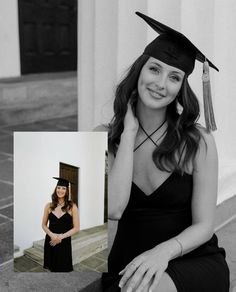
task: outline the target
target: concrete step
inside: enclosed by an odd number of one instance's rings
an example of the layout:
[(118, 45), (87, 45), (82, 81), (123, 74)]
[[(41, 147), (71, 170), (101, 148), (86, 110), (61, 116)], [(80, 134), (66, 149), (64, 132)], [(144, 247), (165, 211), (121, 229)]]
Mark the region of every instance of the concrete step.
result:
[(76, 72), (64, 72), (62, 73), (33, 74), (22, 77), (0, 80), (0, 111), (1, 109), (0, 123), (2, 126), (7, 125), (14, 125), (18, 124), (31, 123), (36, 121), (45, 120), (53, 118), (63, 117), (77, 114), (77, 76)]
[(38, 248), (31, 247), (33, 248), (30, 248), (24, 251), (24, 255), (29, 258), (33, 261), (41, 265), (42, 267), (43, 265), (43, 253), (42, 251), (37, 249)]
[[(107, 248), (108, 244), (107, 243), (108, 238), (107, 231), (107, 224), (103, 224), (105, 225), (95, 227), (88, 229), (80, 231), (79, 233), (72, 237), (72, 251), (73, 265), (77, 264), (84, 260), (101, 251)], [(41, 265), (43, 265), (44, 239), (33, 243), (33, 247), (25, 250), (24, 254), (31, 259)]]

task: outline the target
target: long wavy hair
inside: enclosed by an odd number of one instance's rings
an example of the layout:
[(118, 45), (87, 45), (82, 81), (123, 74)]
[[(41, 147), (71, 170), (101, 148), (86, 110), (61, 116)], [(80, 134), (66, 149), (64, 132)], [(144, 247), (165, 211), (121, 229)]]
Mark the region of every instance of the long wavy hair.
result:
[[(66, 193), (64, 199), (64, 206), (61, 208), (63, 212), (67, 212), (68, 211), (72, 208), (73, 204), (73, 201), (71, 200), (69, 200), (69, 191), (67, 187), (66, 189)], [(57, 187), (55, 187), (53, 194), (51, 196), (52, 201), (50, 207), (52, 211), (57, 207), (58, 203), (58, 198), (56, 190), (57, 190)]]
[[(161, 170), (170, 172), (175, 171), (183, 173), (188, 167), (188, 162), (194, 158), (198, 149), (200, 140), (203, 136), (199, 130), (200, 125), (197, 127), (197, 123), (200, 113), (199, 103), (196, 96), (190, 87), (186, 76), (185, 76), (180, 90), (175, 100), (168, 105), (166, 113), (167, 127), (167, 131), (165, 136), (159, 146), (154, 149), (152, 156), (153, 160), (156, 166)], [(123, 80), (118, 85), (115, 92), (114, 108), (114, 115), (109, 125), (108, 140), (108, 144), (109, 150), (115, 155), (120, 141), (120, 137), (124, 128), (124, 119), (127, 109), (127, 104), (131, 97), (136, 102), (138, 98), (137, 85), (140, 73), (144, 65), (150, 57), (146, 55), (141, 55), (131, 66)], [(184, 153), (180, 165), (179, 160), (183, 152)]]

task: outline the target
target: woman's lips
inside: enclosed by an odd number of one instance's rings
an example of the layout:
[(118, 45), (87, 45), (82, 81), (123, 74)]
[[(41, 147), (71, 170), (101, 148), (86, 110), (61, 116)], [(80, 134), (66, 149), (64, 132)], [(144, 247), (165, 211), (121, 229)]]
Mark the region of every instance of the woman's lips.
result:
[(152, 96), (158, 99), (161, 99), (165, 97), (166, 96), (162, 94), (149, 88), (148, 89), (149, 91)]

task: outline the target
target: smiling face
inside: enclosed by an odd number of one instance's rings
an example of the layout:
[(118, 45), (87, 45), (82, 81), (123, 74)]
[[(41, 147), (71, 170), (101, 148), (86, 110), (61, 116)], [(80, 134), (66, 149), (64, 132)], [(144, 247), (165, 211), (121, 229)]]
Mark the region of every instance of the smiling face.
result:
[(165, 109), (176, 97), (181, 87), (184, 77), (185, 73), (181, 70), (156, 59), (152, 57), (150, 57), (141, 70), (140, 75), (138, 80), (138, 84), (139, 102), (145, 106), (152, 109)]
[(67, 188), (64, 186), (57, 186), (56, 189), (56, 193), (58, 197), (58, 199), (63, 198), (65, 197)]

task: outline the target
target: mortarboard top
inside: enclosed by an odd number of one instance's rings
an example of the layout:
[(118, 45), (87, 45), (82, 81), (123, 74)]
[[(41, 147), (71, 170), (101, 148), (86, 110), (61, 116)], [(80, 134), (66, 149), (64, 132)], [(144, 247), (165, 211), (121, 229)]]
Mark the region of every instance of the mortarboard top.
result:
[(70, 182), (70, 181), (67, 180), (67, 179), (56, 177), (52, 177), (57, 180), (58, 180), (57, 185), (58, 186), (63, 186), (68, 187)]
[(203, 63), (208, 60), (209, 65), (216, 70), (219, 71), (217, 67), (209, 60), (205, 56), (189, 39), (179, 32), (149, 17), (139, 12), (136, 12), (137, 15), (146, 21), (148, 25), (152, 27), (152, 28), (160, 35), (156, 38), (145, 48), (144, 53), (145, 54), (160, 60), (170, 65), (180, 69), (186, 73), (187, 75), (191, 74), (194, 68), (195, 59)]

